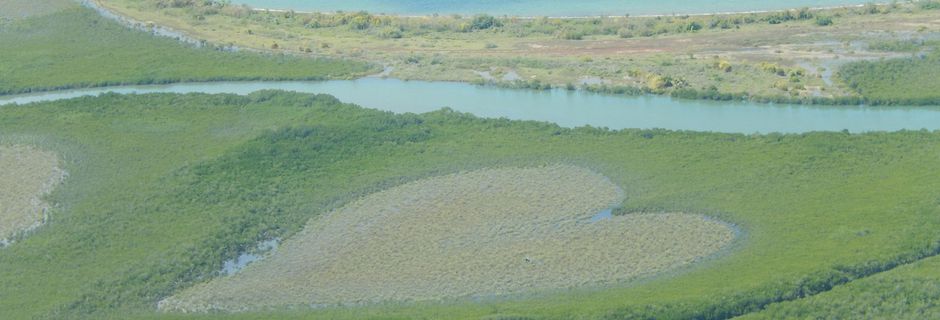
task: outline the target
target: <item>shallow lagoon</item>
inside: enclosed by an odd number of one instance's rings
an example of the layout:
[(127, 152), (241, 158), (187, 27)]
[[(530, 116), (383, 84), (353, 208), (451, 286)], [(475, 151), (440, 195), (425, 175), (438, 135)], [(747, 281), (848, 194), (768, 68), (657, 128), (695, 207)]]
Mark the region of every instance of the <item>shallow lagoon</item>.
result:
[(506, 89), (453, 82), (404, 81), (395, 79), (363, 78), (365, 79), (315, 82), (273, 82), (269, 81), (189, 83), (152, 86), (135, 86), (85, 89), (0, 97), (0, 105), (64, 99), (110, 92), (123, 93), (225, 93), (246, 94), (260, 90), (275, 89), (301, 92), (330, 94), (345, 102), (354, 103), (365, 107), (401, 113), (422, 113), (438, 110), (445, 107), (483, 117), (553, 122), (565, 127), (594, 126), (614, 129), (637, 128), (643, 129), (660, 128), (666, 129), (736, 133), (799, 133), (815, 131), (840, 131), (846, 129), (852, 132), (940, 129), (940, 107), (880, 107), (779, 105), (744, 102), (724, 102), (693, 100), (678, 100), (661, 96), (615, 96), (557, 89), (545, 91)]
[(656, 15), (777, 10), (804, 7), (823, 7), (864, 4), (869, 1), (835, 0), (804, 0), (782, 1), (734, 0), (662, 0), (658, 1), (636, 0), (595, 0), (581, 1), (559, 0), (477, 0), (473, 1), (453, 0), (236, 0), (232, 3), (245, 4), (259, 8), (282, 9), (290, 9), (302, 11), (362, 11), (401, 15), (464, 14), (486, 13), (495, 15), (573, 17), (578, 16), (589, 16)]

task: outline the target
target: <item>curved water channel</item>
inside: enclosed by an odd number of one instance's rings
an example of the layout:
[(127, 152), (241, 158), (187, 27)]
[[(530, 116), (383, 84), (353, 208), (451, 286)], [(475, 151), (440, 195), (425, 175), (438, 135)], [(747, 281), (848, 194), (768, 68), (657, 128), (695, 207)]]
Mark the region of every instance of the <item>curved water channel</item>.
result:
[(0, 105), (15, 103), (20, 104), (95, 95), (110, 92), (127, 94), (134, 93), (223, 93), (246, 94), (260, 90), (273, 89), (312, 93), (330, 94), (345, 102), (354, 103), (365, 107), (401, 113), (421, 113), (438, 110), (445, 107), (483, 117), (552, 122), (564, 127), (594, 126), (614, 129), (637, 128), (643, 129), (660, 128), (664, 129), (738, 133), (799, 133), (815, 131), (836, 131), (847, 130), (854, 132), (940, 129), (940, 107), (883, 107), (778, 105), (743, 102), (723, 102), (692, 100), (680, 100), (659, 96), (619, 96), (598, 94), (580, 91), (554, 90), (542, 91), (507, 89), (452, 82), (429, 82), (374, 78), (364, 78), (357, 80), (306, 82), (286, 82), (268, 81), (188, 83), (167, 85), (110, 87), (60, 91), (8, 96), (0, 96)]

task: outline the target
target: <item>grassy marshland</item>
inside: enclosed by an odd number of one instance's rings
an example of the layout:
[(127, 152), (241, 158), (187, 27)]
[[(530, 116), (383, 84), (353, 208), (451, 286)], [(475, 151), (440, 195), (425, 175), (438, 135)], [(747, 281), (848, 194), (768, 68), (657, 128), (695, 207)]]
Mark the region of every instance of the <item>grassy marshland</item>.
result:
[(92, 10), (68, 2), (64, 9), (37, 16), (0, 22), (0, 94), (83, 87), (129, 84), (156, 84), (189, 81), (248, 80), (310, 80), (358, 77), (376, 71), (375, 67), (362, 63), (328, 59), (301, 58), (277, 54), (242, 53), (223, 52), (208, 48), (194, 48), (170, 38), (155, 37), (147, 33), (128, 29), (113, 21), (99, 16)]
[[(515, 316), (533, 318), (679, 318), (722, 319), (767, 309), (763, 316), (828, 317), (835, 313), (854, 315), (876, 305), (888, 317), (932, 318), (936, 296), (936, 256), (939, 251), (940, 132), (913, 131), (863, 134), (829, 133), (749, 135), (641, 130), (566, 129), (543, 123), (479, 119), (445, 110), (421, 115), (394, 115), (343, 104), (330, 97), (264, 91), (251, 95), (110, 95), (39, 104), (0, 107), (0, 140), (54, 153), (70, 179), (45, 197), (51, 221), (11, 246), (0, 249), (0, 308), (3, 318), (161, 318), (350, 318), (495, 318)], [(216, 280), (223, 262), (269, 238), (293, 239), (311, 219), (353, 203), (361, 197), (422, 179), (489, 167), (534, 167), (558, 163), (589, 168), (624, 189), (619, 214), (685, 212), (705, 214), (740, 226), (744, 237), (714, 259), (668, 271), (653, 278), (600, 288), (553, 291), (494, 299), (387, 304), (352, 307), (277, 309), (237, 314), (188, 315), (157, 312), (157, 303), (184, 290)], [(227, 78), (269, 78), (307, 69), (300, 76), (323, 76), (332, 64), (278, 63), (285, 58), (198, 50), (123, 29), (74, 6), (66, 11), (0, 21), (0, 86), (5, 93), (91, 85)], [(863, 26), (895, 26), (895, 18), (912, 19), (929, 34), (936, 24), (932, 11), (834, 18), (833, 29), (855, 34)], [(755, 79), (721, 82), (726, 92), (739, 92), (743, 83), (792, 82), (775, 67)], [(823, 27), (810, 20), (780, 23), (793, 34), (770, 33), (785, 40)], [(691, 70), (676, 64), (676, 55), (646, 60), (663, 74)], [(699, 36), (763, 39), (757, 26), (742, 26), (743, 33), (703, 32)], [(717, 60), (696, 58), (703, 79), (727, 74), (711, 64)], [(776, 42), (761, 46), (757, 54), (808, 52)], [(522, 59), (497, 71), (532, 65), (522, 75), (539, 74), (541, 64)], [(432, 54), (417, 58), (418, 67), (402, 71), (419, 73), (425, 65), (440, 66)], [(567, 62), (578, 68), (605, 65), (573, 57)], [(533, 45), (587, 43), (548, 37)], [(351, 75), (366, 68), (340, 64), (338, 74)], [(654, 42), (685, 43), (669, 35), (651, 37)], [(731, 59), (732, 74), (750, 70)], [(508, 48), (509, 39), (491, 49)]]
[(157, 302), (219, 275), (222, 262), (268, 238), (290, 239), (314, 217), (340, 207), (362, 196), (421, 178), (492, 166), (534, 166), (558, 162), (590, 168), (624, 189), (620, 212), (692, 212), (710, 215), (739, 226), (746, 235), (719, 258), (675, 270), (649, 280), (599, 289), (577, 290), (474, 302), (395, 304), (319, 309), (299, 309), (240, 314), (244, 318), (370, 317), (428, 317), (475, 318), (498, 314), (544, 318), (648, 315), (663, 318), (715, 318), (751, 312), (766, 304), (813, 295), (837, 285), (939, 252), (937, 192), (940, 188), (940, 161), (936, 161), (940, 133), (916, 132), (854, 134), (746, 135), (640, 130), (565, 129), (543, 123), (480, 119), (445, 111), (421, 115), (394, 115), (338, 103), (330, 97), (268, 92), (243, 97), (230, 95), (183, 95), (109, 96), (0, 108), (0, 135), (32, 136), (40, 147), (60, 153), (70, 181), (50, 194), (53, 221), (18, 243), (0, 251), (0, 305), (13, 318), (37, 317), (178, 316), (156, 313)]

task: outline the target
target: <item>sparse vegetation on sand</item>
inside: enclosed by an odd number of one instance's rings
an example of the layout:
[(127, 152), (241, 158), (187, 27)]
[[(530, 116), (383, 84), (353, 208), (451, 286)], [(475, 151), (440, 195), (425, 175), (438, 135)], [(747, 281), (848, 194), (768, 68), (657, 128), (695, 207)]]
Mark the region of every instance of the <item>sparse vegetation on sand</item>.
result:
[(60, 169), (57, 156), (53, 152), (43, 151), (29, 146), (17, 145), (8, 146), (0, 144), (0, 247), (4, 246), (10, 238), (20, 233), (36, 227), (44, 221), (49, 205), (43, 201), (43, 197), (64, 179), (66, 173)]
[(605, 177), (579, 167), (554, 165), (546, 167), (488, 169), (420, 180), (373, 194), (312, 221), (307, 227), (266, 260), (249, 267), (241, 273), (186, 290), (160, 303), (163, 311), (237, 311), (294, 305), (327, 305), (432, 300), (462, 297), (498, 296), (524, 292), (611, 284), (690, 263), (722, 248), (734, 238), (734, 231), (728, 225), (697, 215), (673, 214), (640, 214), (614, 217), (607, 220), (591, 221), (592, 215), (622, 201), (622, 191)]
[[(354, 12), (332, 14), (255, 10), (221, 1), (100, 0), (100, 5), (140, 21), (151, 21), (212, 43), (236, 45), (275, 52), (359, 59), (391, 67), (388, 76), (405, 79), (460, 81), (529, 89), (566, 88), (625, 94), (653, 93), (700, 99), (855, 105), (865, 102), (876, 104), (883, 100), (860, 95), (832, 76), (832, 72), (847, 62), (906, 56), (909, 51), (931, 51), (940, 32), (940, 11), (935, 1), (903, 2), (824, 10), (798, 9), (761, 13), (645, 17), (531, 18), (481, 16), (448, 16), (403, 17)], [(902, 52), (884, 51), (884, 42), (897, 39), (911, 39), (911, 45)], [(767, 72), (766, 65), (778, 65), (775, 71)]]

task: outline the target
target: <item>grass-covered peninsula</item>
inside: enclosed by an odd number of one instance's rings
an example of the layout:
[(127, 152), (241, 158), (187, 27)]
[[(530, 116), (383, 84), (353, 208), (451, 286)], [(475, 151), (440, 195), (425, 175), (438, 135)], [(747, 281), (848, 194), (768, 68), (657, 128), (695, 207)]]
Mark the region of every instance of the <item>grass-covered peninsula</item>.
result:
[[(278, 53), (224, 52), (209, 47), (195, 48), (171, 38), (159, 37), (127, 28), (71, 1), (57, 1), (45, 11), (37, 11), (31, 15), (0, 21), (0, 78), (0, 94), (8, 94), (72, 88), (132, 84), (158, 84), (189, 81), (247, 80), (316, 80), (359, 77), (377, 71), (375, 66), (359, 62), (352, 62), (335, 59), (306, 59)], [(6, 5), (14, 5), (18, 0)]]

